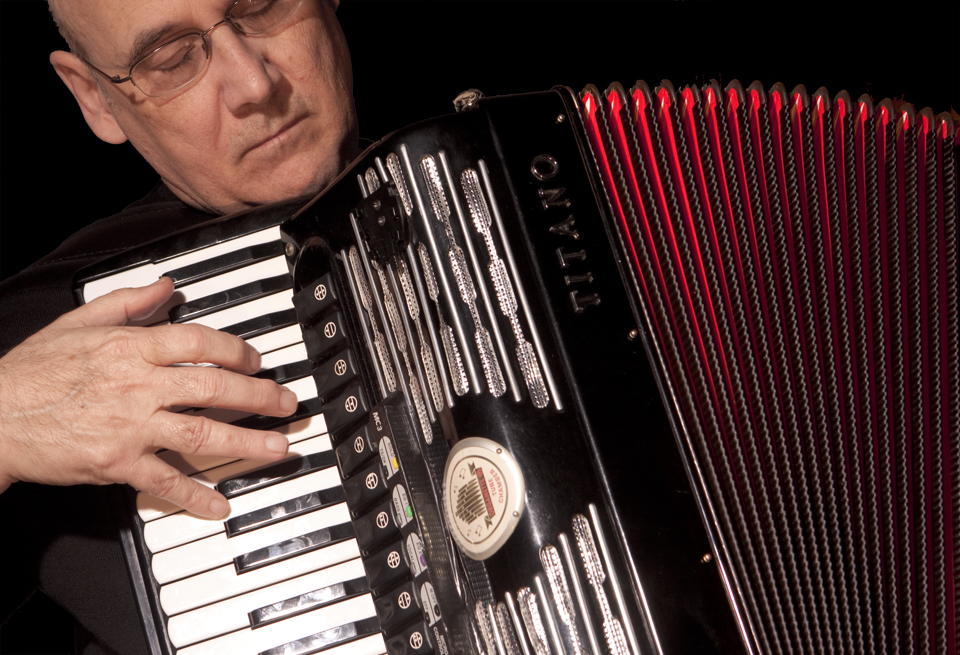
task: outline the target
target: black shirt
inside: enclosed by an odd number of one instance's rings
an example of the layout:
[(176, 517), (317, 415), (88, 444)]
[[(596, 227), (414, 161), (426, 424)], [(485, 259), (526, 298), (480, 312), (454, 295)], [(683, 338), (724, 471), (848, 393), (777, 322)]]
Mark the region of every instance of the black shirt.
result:
[[(0, 544), (0, 625), (38, 588), (76, 618), (77, 652), (86, 655), (145, 655), (148, 650), (118, 538), (116, 487), (81, 486), (59, 487), (19, 482), (0, 495), (0, 522), (4, 536)], [(96, 222), (77, 232), (51, 253), (12, 278), (0, 282), (0, 355), (65, 313), (77, 307), (73, 292), (73, 276), (83, 267), (111, 255), (211, 219), (211, 215), (185, 205), (161, 182), (144, 198), (115, 215)]]

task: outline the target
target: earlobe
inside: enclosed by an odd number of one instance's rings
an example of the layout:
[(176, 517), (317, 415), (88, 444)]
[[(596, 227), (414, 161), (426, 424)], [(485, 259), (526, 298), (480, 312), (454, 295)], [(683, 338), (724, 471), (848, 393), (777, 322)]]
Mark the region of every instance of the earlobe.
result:
[(118, 144), (125, 142), (127, 138), (117, 122), (113, 109), (100, 91), (93, 77), (94, 73), (90, 71), (86, 64), (75, 55), (64, 51), (56, 51), (50, 54), (50, 61), (58, 75), (73, 95), (79, 105), (85, 119), (91, 129), (100, 139), (109, 143)]

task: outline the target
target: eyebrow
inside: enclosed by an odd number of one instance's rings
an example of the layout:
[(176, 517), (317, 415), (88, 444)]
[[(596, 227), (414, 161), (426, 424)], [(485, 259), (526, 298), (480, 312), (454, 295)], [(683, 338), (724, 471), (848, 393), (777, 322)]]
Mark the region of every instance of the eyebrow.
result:
[(131, 66), (147, 53), (166, 35), (175, 30), (178, 26), (173, 23), (168, 23), (164, 25), (150, 30), (142, 31), (135, 40), (128, 59), (128, 65)]

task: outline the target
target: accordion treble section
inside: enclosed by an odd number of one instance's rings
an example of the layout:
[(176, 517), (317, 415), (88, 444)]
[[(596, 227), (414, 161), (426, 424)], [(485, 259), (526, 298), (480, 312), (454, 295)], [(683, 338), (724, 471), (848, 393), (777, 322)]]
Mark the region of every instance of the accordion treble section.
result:
[(301, 407), (287, 423), (212, 409), (186, 411), (288, 434), (291, 456), (277, 464), (158, 455), (229, 496), (233, 513), (223, 522), (204, 521), (145, 496), (130, 498), (124, 542), (152, 648), (157, 655), (313, 654), (644, 655), (652, 653), (955, 652), (958, 490), (957, 173), (952, 120), (903, 106), (758, 87), (650, 88), (640, 82), (629, 93), (617, 86), (576, 96), (567, 89), (505, 98), (460, 97), (458, 113), (410, 126), (373, 145), (320, 196), (227, 217), (108, 260), (78, 277), (78, 294), (86, 298), (170, 274), (178, 291), (161, 313), (143, 322), (197, 322), (238, 335), (262, 351), (265, 375), (297, 391)]

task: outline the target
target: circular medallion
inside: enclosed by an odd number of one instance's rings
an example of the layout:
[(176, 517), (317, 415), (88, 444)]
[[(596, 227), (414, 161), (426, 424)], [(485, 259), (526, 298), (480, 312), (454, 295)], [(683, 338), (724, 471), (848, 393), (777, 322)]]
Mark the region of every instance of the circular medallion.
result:
[(525, 485), (519, 465), (511, 453), (495, 442), (481, 438), (467, 438), (456, 444), (448, 457), (444, 477), (443, 504), (448, 527), (458, 545), (471, 558), (481, 560), (490, 557), (503, 545), (513, 532), (523, 512), (525, 497)]

